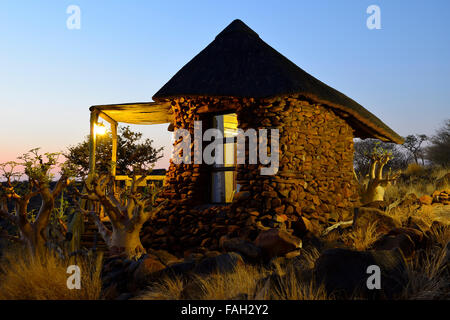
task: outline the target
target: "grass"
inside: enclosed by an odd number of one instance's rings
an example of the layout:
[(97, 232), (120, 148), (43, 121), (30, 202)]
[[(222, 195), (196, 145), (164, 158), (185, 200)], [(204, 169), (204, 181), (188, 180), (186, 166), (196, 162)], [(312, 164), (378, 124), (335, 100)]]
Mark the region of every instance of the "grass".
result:
[(344, 242), (351, 247), (352, 247), (359, 251), (367, 250), (380, 236), (380, 234), (377, 230), (377, 223), (373, 222), (368, 225), (367, 229), (358, 228), (352, 231), (345, 234), (343, 238)]
[[(4, 254), (0, 267), (0, 300), (92, 300), (99, 299), (101, 290), (100, 267), (100, 263), (87, 258), (83, 258), (64, 260), (50, 253), (35, 257), (28, 255), (26, 251), (20, 250), (13, 251), (11, 250)], [(67, 281), (70, 274), (66, 274), (68, 265), (78, 265), (81, 270), (81, 289), (76, 289), (70, 290), (67, 286)]]
[(385, 200), (390, 203), (402, 198), (408, 194), (413, 193), (418, 197), (425, 195), (430, 195), (438, 189), (443, 189), (450, 188), (450, 185), (438, 187), (436, 181), (443, 177), (445, 175), (450, 172), (450, 168), (440, 167), (436, 167), (427, 169), (415, 164), (410, 164), (403, 174), (404, 179), (398, 181), (398, 182), (387, 187), (385, 193)]
[[(302, 276), (310, 273), (320, 253), (315, 249), (305, 250), (300, 257), (286, 264), (275, 262), (270, 268), (248, 265), (238, 265), (233, 272), (222, 274), (217, 273), (206, 277), (195, 276), (192, 280), (186, 283), (180, 278), (165, 278), (150, 286), (136, 299), (143, 300), (193, 299), (206, 300), (228, 300), (235, 299), (256, 300), (279, 299), (308, 300), (329, 299), (322, 285), (318, 286)], [(278, 274), (276, 285), (267, 277), (272, 274)], [(298, 269), (304, 270), (306, 273), (298, 274)]]
[(409, 281), (400, 298), (400, 299), (419, 300), (450, 299), (450, 294), (449, 287), (450, 279), (447, 268), (446, 261), (446, 249), (444, 248), (434, 247), (426, 251), (421, 255), (417, 255), (412, 261), (408, 262), (407, 267), (408, 277)]

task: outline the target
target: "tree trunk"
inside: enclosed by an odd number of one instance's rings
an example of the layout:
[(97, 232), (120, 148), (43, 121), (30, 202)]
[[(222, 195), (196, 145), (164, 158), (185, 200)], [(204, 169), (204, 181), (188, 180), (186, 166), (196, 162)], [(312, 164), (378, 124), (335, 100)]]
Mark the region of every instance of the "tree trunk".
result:
[(109, 246), (112, 252), (122, 253), (131, 258), (138, 258), (146, 252), (141, 243), (140, 238), (140, 228), (136, 228), (133, 226), (130, 228), (113, 228), (112, 233), (110, 238), (110, 242)]
[(44, 253), (46, 249), (46, 239), (44, 233), (43, 235), (44, 230), (41, 230), (35, 225), (28, 224), (20, 230), (20, 235), (28, 250), (32, 256), (36, 256)]
[(384, 199), (385, 190), (384, 186), (378, 184), (374, 184), (369, 181), (366, 191), (363, 193), (362, 202), (364, 204), (370, 203), (376, 201), (383, 201)]

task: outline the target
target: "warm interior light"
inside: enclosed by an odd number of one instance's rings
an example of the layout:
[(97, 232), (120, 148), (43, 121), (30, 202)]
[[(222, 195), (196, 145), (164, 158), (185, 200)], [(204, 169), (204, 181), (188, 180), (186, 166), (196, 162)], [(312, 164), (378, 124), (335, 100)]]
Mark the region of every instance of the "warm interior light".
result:
[(96, 135), (102, 135), (106, 134), (107, 130), (104, 124), (102, 123), (96, 123), (94, 126), (94, 131)]

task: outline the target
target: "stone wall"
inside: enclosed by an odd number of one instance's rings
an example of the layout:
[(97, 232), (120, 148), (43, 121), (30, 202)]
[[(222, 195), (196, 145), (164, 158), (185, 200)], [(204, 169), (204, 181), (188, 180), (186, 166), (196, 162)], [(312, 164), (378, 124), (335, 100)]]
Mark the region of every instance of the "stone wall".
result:
[[(290, 223), (301, 218), (312, 229), (318, 232), (326, 224), (350, 218), (351, 210), (357, 200), (357, 189), (353, 173), (353, 129), (330, 109), (310, 102), (300, 97), (284, 97), (262, 101), (250, 107), (242, 106), (237, 109), (239, 124), (242, 129), (253, 128), (278, 128), (280, 133), (280, 164), (278, 173), (274, 176), (260, 176), (258, 165), (238, 165), (238, 180), (242, 186), (237, 198), (244, 198), (233, 206), (237, 208), (245, 205), (249, 210), (253, 209), (261, 214), (268, 215), (266, 220), (282, 222), (287, 221), (289, 229)], [(264, 225), (264, 219), (260, 222)]]
[(325, 227), (334, 222), (350, 218), (352, 209), (357, 203), (357, 189), (353, 174), (353, 130), (345, 121), (331, 110), (299, 96), (287, 96), (264, 100), (246, 99), (223, 99), (203, 97), (193, 99), (179, 98), (171, 102), (175, 117), (175, 129), (182, 128), (188, 129), (193, 137), (194, 120), (205, 120), (207, 116), (203, 111), (207, 108), (211, 111), (229, 110), (237, 113), (239, 127), (245, 130), (249, 128), (258, 129), (277, 128), (280, 134), (280, 164), (278, 174), (271, 176), (260, 176), (260, 165), (252, 165), (246, 164), (237, 166), (237, 179), (241, 187), (231, 206), (206, 208), (201, 206), (209, 203), (210, 185), (210, 174), (206, 165), (187, 164), (175, 165), (172, 161), (166, 177), (166, 186), (159, 200), (170, 199), (169, 203), (158, 219), (145, 227), (143, 233), (143, 246), (165, 249), (180, 254), (188, 249), (199, 247), (206, 247), (212, 250), (219, 249), (219, 238), (224, 235), (237, 236), (253, 240), (260, 230), (277, 227), (296, 233), (303, 232), (305, 228), (317, 234)]

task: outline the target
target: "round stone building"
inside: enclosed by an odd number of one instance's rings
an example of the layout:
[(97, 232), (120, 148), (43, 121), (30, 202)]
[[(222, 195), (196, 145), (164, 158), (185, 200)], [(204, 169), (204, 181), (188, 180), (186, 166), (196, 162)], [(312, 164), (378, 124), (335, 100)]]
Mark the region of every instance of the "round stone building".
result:
[[(154, 102), (170, 104), (173, 117), (172, 130), (187, 129), (193, 138), (196, 130), (202, 134), (209, 128), (219, 129), (223, 136), (223, 164), (189, 163), (177, 164), (171, 161), (160, 198), (170, 200), (158, 219), (144, 228), (142, 238), (144, 245), (177, 251), (200, 246), (216, 248), (222, 234), (252, 239), (261, 230), (276, 227), (283, 228), (294, 233), (303, 228), (316, 232), (335, 222), (348, 219), (358, 203), (357, 183), (353, 171), (353, 138), (377, 138), (383, 141), (402, 143), (402, 138), (370, 112), (353, 100), (310, 75), (267, 44), (252, 30), (240, 20), (235, 20), (227, 27), (205, 48), (172, 77), (153, 97)], [(261, 174), (261, 169), (268, 164), (249, 164), (249, 158), (251, 151), (246, 143), (245, 163), (237, 163), (236, 141), (238, 128), (247, 131), (253, 128), (261, 140), (260, 129), (278, 129), (279, 139), (275, 146), (268, 142), (267, 154), (277, 153), (279, 163), (275, 175)], [(191, 160), (198, 148), (204, 148), (209, 142), (191, 147)], [(195, 126), (195, 121), (201, 121), (201, 129)], [(270, 143), (273, 137), (269, 135), (267, 139)]]

